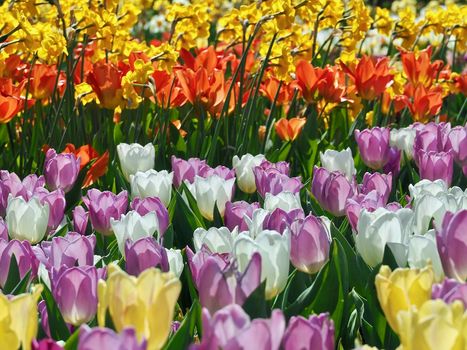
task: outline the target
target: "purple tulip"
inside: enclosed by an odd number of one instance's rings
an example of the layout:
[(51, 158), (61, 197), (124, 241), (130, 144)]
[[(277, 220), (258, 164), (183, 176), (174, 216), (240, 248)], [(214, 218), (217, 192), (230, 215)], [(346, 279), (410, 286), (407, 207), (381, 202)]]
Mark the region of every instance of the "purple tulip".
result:
[(445, 147), (445, 151), (452, 149), (454, 156), (454, 160), (462, 167), (467, 165), (467, 125), (463, 126), (457, 126), (451, 129), (448, 135), (448, 139), (447, 143)]
[(86, 197), (83, 197), (83, 201), (89, 210), (90, 219), (93, 227), (96, 231), (105, 235), (112, 235), (110, 220), (112, 218), (118, 221), (123, 213), (124, 214), (128, 205), (128, 196), (127, 191), (122, 191), (117, 195), (109, 191), (104, 191), (102, 192), (97, 189), (90, 189), (87, 193)]
[(171, 160), (172, 170), (174, 174), (173, 182), (176, 187), (180, 186), (185, 179), (190, 183), (193, 183), (196, 175), (199, 175), (200, 171), (205, 167), (208, 167), (205, 160), (201, 160), (197, 158), (191, 158), (187, 160), (182, 159), (172, 156)]
[(19, 241), (15, 239), (8, 242), (7, 240), (0, 239), (0, 287), (3, 288), (8, 278), (11, 259), (14, 254), (18, 267), (19, 275), (22, 280), (26, 274), (31, 270), (31, 279), (37, 275), (38, 266), (38, 262), (32, 250), (30, 243), (27, 241)]
[(113, 330), (105, 328), (97, 327), (91, 329), (87, 325), (83, 325), (80, 330), (79, 342), (77, 349), (82, 350), (110, 349), (115, 350), (146, 350), (147, 345), (147, 341), (143, 339), (139, 344), (136, 333), (133, 328), (125, 328), (119, 333), (115, 333)]
[(313, 274), (319, 271), (324, 264), (328, 261), (331, 241), (330, 235), (321, 220), (310, 214), (306, 217), (293, 222), (290, 227), (291, 233), (291, 244), (290, 259), (295, 268), (301, 271), (309, 274)]
[(89, 212), (88, 212), (81, 206), (77, 206), (73, 209), (72, 213), (73, 217), (73, 225), (74, 231), (79, 233), (80, 234), (85, 235), (89, 217)]
[(307, 349), (334, 350), (334, 323), (329, 319), (328, 314), (320, 314), (318, 315), (312, 315), (307, 319), (301, 316), (293, 316), (290, 320), (283, 338), (283, 346), (284, 350)]
[(63, 190), (59, 189), (52, 192), (48, 192), (45, 188), (43, 188), (34, 195), (40, 200), (41, 204), (47, 203), (49, 206), (49, 212), (48, 229), (53, 230), (57, 229), (63, 221), (66, 204), (65, 195)]
[(233, 303), (242, 305), (248, 297), (261, 283), (261, 255), (258, 253), (254, 253), (243, 275), (239, 273), (233, 264), (231, 264), (223, 270), (219, 265), (214, 256), (208, 257), (202, 266), (199, 273), (198, 286), (200, 301), (202, 306), (207, 308), (212, 313), (220, 309), (225, 306)]
[(336, 216), (341, 216), (345, 215), (345, 206), (347, 199), (352, 198), (356, 193), (356, 185), (348, 180), (345, 175), (339, 172), (330, 172), (324, 168), (315, 166), (311, 190), (316, 199), (323, 208)]
[(418, 155), (417, 155), (420, 150), (423, 150), (427, 152), (431, 151), (436, 152), (440, 152), (444, 151), (448, 140), (448, 134), (451, 127), (449, 123), (436, 123), (432, 122), (425, 125), (417, 126), (416, 129), (416, 135), (414, 141), (414, 160), (418, 165)]
[(253, 212), (261, 207), (258, 202), (249, 203), (245, 201), (230, 202), (226, 202), (224, 218), (225, 225), (231, 232), (237, 227), (240, 232), (248, 230), (248, 226), (245, 217), (252, 218)]
[(169, 271), (169, 263), (166, 251), (164, 247), (157, 243), (153, 237), (145, 237), (147, 238), (142, 238), (134, 242), (127, 240), (125, 244), (126, 270), (130, 275), (138, 276), (143, 271), (151, 267), (159, 267), (164, 272)]
[(0, 239), (2, 239), (6, 241), (9, 239), (7, 226), (2, 217), (0, 217)]
[(155, 212), (159, 224), (160, 236), (163, 236), (169, 225), (169, 214), (167, 209), (160, 199), (156, 197), (147, 197), (143, 199), (137, 197), (133, 199), (130, 205), (130, 209), (137, 211), (142, 217), (150, 212)]
[(53, 267), (57, 269), (64, 265), (68, 267), (79, 266), (93, 265), (94, 255), (94, 250), (96, 243), (96, 237), (93, 235), (83, 236), (75, 232), (70, 232), (63, 237), (55, 237), (50, 241), (45, 241), (41, 243), (42, 250), (35, 249), (36, 257), (49, 269)]
[(46, 154), (44, 166), (44, 176), (48, 187), (52, 190), (61, 189), (66, 193), (72, 189), (77, 179), (80, 168), (80, 159), (76, 157), (73, 153), (67, 153), (57, 154), (54, 149), (49, 149)]
[(84, 266), (70, 267), (63, 266), (59, 269), (53, 269), (51, 274), (52, 292), (55, 300), (60, 310), (65, 321), (70, 324), (77, 326), (92, 320), (96, 313), (97, 309), (97, 289), (98, 275), (96, 267), (92, 266)]
[(188, 262), (193, 280), (193, 281), (198, 290), (199, 288), (199, 281), (201, 277), (200, 271), (208, 259), (213, 259), (218, 265), (221, 270), (223, 270), (228, 266), (230, 258), (227, 254), (213, 254), (204, 246), (196, 254), (188, 247), (186, 247), (186, 253)]
[(303, 185), (302, 185), (300, 177), (295, 177), (291, 178), (287, 175), (282, 174), (280, 171), (274, 168), (263, 169), (260, 165), (257, 167), (253, 168), (257, 190), (261, 197), (265, 198), (266, 193), (271, 193), (272, 195), (276, 195), (280, 193), (285, 191), (294, 193), (298, 193)]
[(235, 178), (235, 170), (221, 165), (214, 168), (212, 168), (208, 166), (201, 167), (198, 175), (202, 177), (206, 178), (213, 175), (217, 175), (222, 178), (226, 180), (230, 179)]
[(238, 305), (232, 304), (223, 308), (211, 315), (207, 309), (203, 308), (202, 316), (203, 328), (203, 335), (201, 343), (192, 346), (193, 349), (204, 350), (224, 349), (225, 350), (246, 349), (269, 350), (275, 350), (279, 349), (284, 332), (285, 326), (285, 320), (281, 310), (273, 310), (272, 314), (270, 319), (254, 319), (252, 322), (246, 312)]
[(38, 310), (40, 317), (40, 324), (44, 332), (49, 338), (51, 337), (50, 328), (48, 320), (48, 314), (45, 300), (41, 300), (38, 304)]
[(420, 177), (423, 179), (427, 179), (433, 181), (439, 179), (443, 180), (447, 185), (449, 187), (451, 183), (453, 175), (453, 161), (454, 159), (452, 151), (446, 152), (439, 152), (419, 150), (417, 154), (418, 156)]
[(360, 194), (348, 199), (346, 203), (345, 208), (346, 215), (353, 230), (356, 231), (357, 226), (360, 213), (362, 209), (366, 209), (367, 211), (372, 212), (380, 207), (384, 207), (385, 203), (385, 198), (374, 189), (366, 194)]
[(288, 163), (284, 161), (276, 162), (278, 163), (273, 163), (267, 160), (264, 160), (259, 166), (260, 168), (264, 170), (271, 169), (275, 169), (280, 172), (280, 173), (288, 176), (290, 172), (290, 167)]
[(392, 175), (390, 172), (389, 174), (371, 173), (366, 172), (364, 175), (362, 184), (360, 188), (360, 192), (366, 195), (372, 191), (376, 191), (383, 199), (384, 204), (387, 204), (392, 188)]
[(274, 230), (280, 233), (284, 233), (285, 230), (290, 227), (293, 222), (300, 219), (304, 219), (305, 217), (304, 213), (302, 209), (294, 209), (289, 212), (284, 211), (280, 208), (275, 208), (272, 212), (268, 213), (264, 219), (263, 224), (263, 229)]
[(383, 172), (387, 174), (391, 173), (394, 177), (397, 177), (400, 171), (401, 159), (402, 152), (396, 148), (395, 147), (391, 147), (389, 153), (389, 157), (388, 161), (383, 167)]
[(14, 197), (22, 196), (26, 201), (29, 197), (26, 189), (19, 178), (15, 173), (10, 173), (4, 170), (0, 170), (0, 216), (4, 217), (5, 213), (8, 203), (8, 198), (10, 194)]
[(461, 281), (465, 281), (467, 277), (467, 210), (465, 209), (456, 213), (446, 212), (441, 225), (435, 222), (436, 228), (436, 234), (438, 251), (440, 256), (444, 271), (447, 276), (451, 278), (455, 278)]
[(450, 279), (446, 278), (442, 283), (434, 284), (432, 287), (432, 299), (441, 299), (447, 303), (451, 303), (457, 300), (463, 301), (464, 307), (467, 307), (467, 283), (458, 281), (454, 279)]
[(52, 339), (43, 339), (39, 341), (33, 340), (32, 346), (32, 350), (63, 350), (63, 347), (58, 344)]
[(386, 128), (374, 127), (374, 128), (361, 131), (355, 129), (355, 138), (357, 142), (361, 157), (364, 163), (369, 167), (373, 169), (380, 169), (389, 161), (389, 153), (390, 147), (389, 143), (390, 137), (390, 129)]

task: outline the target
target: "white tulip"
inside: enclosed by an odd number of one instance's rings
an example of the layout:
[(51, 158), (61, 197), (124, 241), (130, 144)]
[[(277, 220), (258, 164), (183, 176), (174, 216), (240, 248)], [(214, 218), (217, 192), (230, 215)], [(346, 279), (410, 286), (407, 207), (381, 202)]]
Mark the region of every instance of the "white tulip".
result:
[(266, 280), (266, 299), (272, 299), (282, 291), (286, 286), (289, 272), (290, 248), (290, 239), (288, 230), (282, 235), (276, 231), (264, 230), (253, 240), (250, 236), (245, 233), (241, 233), (238, 235), (234, 245), (234, 255), (237, 260), (240, 271), (245, 271), (250, 261), (253, 254), (257, 252), (261, 255), (262, 265), (262, 270), (261, 275), (262, 281)]
[(404, 153), (408, 159), (412, 159), (414, 150), (414, 142), (416, 134), (416, 129), (405, 127), (407, 128), (395, 129), (390, 129), (390, 146), (398, 149), (404, 152)]
[(126, 214), (122, 214), (119, 220), (110, 219), (111, 226), (116, 238), (120, 252), (121, 252), (124, 257), (125, 251), (125, 243), (128, 239), (133, 242), (139, 239), (153, 236), (156, 231), (159, 232), (159, 223), (155, 212), (148, 213), (142, 217), (137, 211), (131, 211)]
[(236, 227), (232, 232), (226, 227), (217, 228), (212, 227), (207, 230), (203, 228), (198, 228), (194, 231), (193, 238), (195, 249), (197, 251), (201, 250), (202, 246), (206, 246), (212, 253), (232, 253), (234, 239), (238, 232)]
[(264, 208), (269, 211), (273, 211), (277, 208), (280, 208), (287, 212), (288, 212), (294, 209), (302, 209), (299, 194), (286, 191), (287, 192), (282, 192), (276, 195), (273, 195), (267, 192), (264, 202)]
[(166, 207), (169, 205), (171, 198), (173, 178), (173, 172), (169, 172), (165, 170), (159, 171), (151, 169), (144, 172), (138, 172), (134, 175), (130, 175), (131, 191), (132, 198), (137, 197), (143, 198), (150, 197), (158, 197)]
[(444, 274), (440, 257), (438, 252), (434, 230), (430, 230), (424, 235), (413, 235), (410, 239), (408, 249), (408, 263), (411, 268), (422, 268), (431, 263), (437, 280), (440, 280)]
[(195, 179), (194, 184), (196, 196), (195, 196), (199, 210), (203, 217), (210, 221), (214, 221), (214, 206), (216, 205), (221, 216), (224, 217), (225, 203), (232, 200), (235, 178), (227, 180), (217, 175), (212, 175), (206, 178), (196, 176)]
[(122, 172), (126, 180), (130, 183), (130, 175), (134, 175), (139, 171), (143, 172), (148, 170), (154, 168), (155, 162), (155, 150), (154, 146), (150, 142), (143, 147), (142, 145), (136, 143), (128, 144), (124, 143), (120, 143), (117, 147), (117, 151), (121, 167)]
[(244, 219), (248, 227), (248, 232), (247, 232), (251, 238), (255, 239), (258, 235), (259, 233), (263, 231), (263, 224), (266, 217), (270, 212), (267, 210), (261, 208), (257, 208), (259, 209), (254, 210), (251, 219), (247, 216), (245, 214)]
[(183, 271), (184, 267), (183, 256), (182, 258), (181, 250), (177, 249), (166, 249), (166, 251), (169, 263), (169, 270), (179, 279)]
[(320, 152), (321, 165), (330, 172), (337, 171), (341, 172), (346, 176), (349, 181), (351, 181), (356, 173), (356, 171), (351, 149), (347, 147), (347, 149), (341, 151), (331, 150), (330, 149), (326, 150), (324, 154)]
[(449, 194), (453, 195), (457, 203), (458, 210), (467, 209), (467, 190), (466, 188), (463, 192), (461, 188), (454, 186), (450, 188), (449, 187), (448, 192)]
[(49, 206), (47, 203), (41, 204), (38, 198), (32, 197), (28, 202), (21, 197), (14, 197), (10, 194), (8, 199), (8, 203), (6, 211), (6, 216), (5, 220), (9, 234), (12, 239), (26, 240), (33, 244), (40, 242), (44, 237), (46, 233), (49, 217)]
[(253, 171), (254, 167), (258, 166), (265, 160), (265, 156), (261, 154), (254, 156), (248, 153), (239, 158), (236, 154), (233, 158), (233, 167), (235, 170), (237, 181), (239, 187), (243, 192), (251, 194), (255, 192), (256, 188), (255, 177)]
[(398, 243), (407, 245), (413, 221), (413, 214), (412, 210), (405, 208), (400, 209), (396, 212), (392, 212), (384, 208), (378, 208), (373, 212), (369, 212), (365, 209), (361, 210), (357, 226), (357, 232), (354, 236), (357, 250), (368, 265), (373, 267), (382, 262), (384, 254), (385, 245), (390, 242)]
[(439, 179), (434, 181), (432, 181), (425, 179), (423, 179), (414, 185), (410, 184), (409, 186), (409, 190), (412, 200), (415, 200), (424, 194), (429, 194), (436, 195), (441, 192), (447, 192), (448, 189), (446, 184), (443, 180)]

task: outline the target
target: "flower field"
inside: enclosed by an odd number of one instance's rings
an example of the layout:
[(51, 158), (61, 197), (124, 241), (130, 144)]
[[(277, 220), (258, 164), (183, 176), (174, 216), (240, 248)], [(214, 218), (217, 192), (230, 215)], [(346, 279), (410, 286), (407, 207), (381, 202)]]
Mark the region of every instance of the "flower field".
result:
[(327, 350), (336, 349), (463, 350), (467, 343), (467, 6), (455, 1), (271, 0), (119, 0), (13, 0), (0, 3), (0, 350), (218, 350)]

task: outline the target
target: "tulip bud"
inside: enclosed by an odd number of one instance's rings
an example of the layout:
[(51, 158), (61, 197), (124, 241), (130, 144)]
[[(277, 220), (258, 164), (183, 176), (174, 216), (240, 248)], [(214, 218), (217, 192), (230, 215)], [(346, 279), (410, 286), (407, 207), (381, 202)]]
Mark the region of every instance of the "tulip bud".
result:
[(251, 219), (254, 211), (260, 207), (259, 202), (249, 203), (244, 201), (230, 202), (230, 201), (226, 203), (224, 219), (225, 226), (232, 231), (236, 226), (240, 232), (248, 230), (248, 226), (245, 217), (246, 217)]
[(172, 249), (166, 249), (166, 253), (168, 258), (169, 266), (169, 270), (178, 278), (180, 278), (184, 268), (184, 263), (182, 255), (180, 249), (176, 249), (170, 248)]
[(447, 152), (435, 152), (433, 151), (427, 152), (423, 150), (419, 150), (417, 154), (418, 156), (419, 169), (420, 177), (423, 179), (427, 179), (433, 181), (437, 179), (443, 180), (449, 187), (452, 181), (453, 171), (453, 154), (451, 151)]
[(276, 195), (282, 192), (286, 192), (298, 193), (303, 185), (302, 185), (300, 177), (291, 178), (288, 176), (281, 173), (277, 170), (273, 168), (271, 168), (264, 170), (260, 167), (255, 167), (253, 170), (255, 178), (256, 186), (259, 194), (264, 198), (267, 192)]
[(287, 212), (279, 208), (276, 208), (271, 212), (266, 215), (263, 222), (262, 229), (273, 230), (283, 234), (287, 228), (288, 229), (293, 222), (300, 219), (304, 219), (305, 217), (304, 213), (302, 209), (294, 209), (289, 212)]
[(130, 183), (130, 175), (134, 175), (138, 172), (144, 172), (148, 170), (153, 169), (155, 164), (155, 151), (154, 147), (150, 142), (143, 147), (142, 145), (136, 143), (128, 144), (124, 143), (120, 143), (117, 147), (117, 151), (121, 167), (122, 172), (126, 180)]
[(133, 198), (138, 197), (142, 198), (151, 197), (158, 197), (164, 204), (166, 207), (170, 204), (173, 176), (173, 172), (169, 173), (166, 170), (158, 171), (151, 169), (145, 172), (138, 172), (134, 175), (130, 175), (131, 193)]
[(64, 218), (64, 214), (66, 206), (66, 202), (65, 197), (63, 190), (59, 189), (52, 192), (48, 192), (48, 191), (44, 189), (36, 193), (36, 197), (40, 200), (41, 204), (48, 204), (49, 209), (48, 230), (56, 230), (62, 223)]
[(209, 221), (214, 221), (214, 206), (216, 205), (219, 212), (222, 217), (224, 216), (226, 202), (231, 201), (233, 194), (235, 179), (225, 180), (217, 175), (213, 175), (206, 178), (196, 176), (194, 183), (197, 203), (201, 214)]
[(225, 180), (227, 180), (235, 178), (235, 170), (224, 166), (220, 165), (214, 168), (212, 168), (206, 165), (206, 166), (200, 168), (199, 172), (199, 176), (205, 178), (209, 177), (213, 175), (217, 175)]
[(323, 313), (318, 315), (312, 315), (307, 319), (301, 316), (292, 316), (290, 320), (282, 341), (284, 350), (308, 349), (332, 350), (335, 348), (334, 343), (334, 325), (328, 314)]
[(265, 156), (261, 154), (254, 156), (248, 153), (239, 158), (236, 154), (233, 158), (233, 167), (235, 170), (237, 181), (239, 187), (243, 192), (251, 194), (255, 192), (256, 190), (255, 175), (254, 177), (253, 169), (258, 166), (265, 160)]
[(38, 261), (36, 260), (30, 244), (28, 241), (21, 241), (15, 240), (7, 241), (0, 238), (0, 263), (2, 267), (0, 270), (0, 287), (3, 288), (8, 278), (12, 256), (15, 256), (16, 262), (18, 267), (20, 279), (23, 279), (26, 274), (31, 270), (31, 277), (37, 276)]
[(9, 233), (11, 238), (21, 240), (26, 240), (34, 244), (40, 242), (46, 234), (47, 226), (49, 219), (49, 205), (46, 203), (42, 205), (37, 198), (32, 197), (28, 202), (21, 197), (12, 198), (10, 195), (8, 202), (8, 206), (6, 212), (6, 221)]
[(387, 128), (374, 127), (374, 128), (361, 131), (355, 129), (355, 138), (357, 142), (361, 157), (364, 163), (369, 167), (376, 170), (381, 168), (389, 161), (389, 146), (390, 130)]
[(112, 350), (147, 350), (147, 342), (144, 338), (141, 342), (139, 342), (134, 328), (124, 328), (121, 332), (117, 333), (110, 329), (98, 327), (90, 328), (86, 325), (83, 325), (80, 329), (80, 333), (78, 346), (77, 350), (113, 349)]
[(347, 199), (352, 198), (356, 193), (356, 184), (352, 181), (350, 182), (341, 172), (330, 172), (325, 168), (321, 168), (315, 167), (311, 190), (318, 203), (326, 210), (336, 216), (341, 216), (345, 215), (345, 206)]
[(341, 151), (329, 150), (331, 149), (326, 150), (324, 154), (320, 152), (320, 158), (322, 167), (326, 169), (329, 172), (333, 172), (338, 171), (346, 176), (349, 181), (353, 180), (356, 171), (352, 154), (351, 150), (352, 149), (348, 148)]
[(155, 212), (159, 223), (160, 235), (163, 235), (167, 229), (169, 225), (169, 214), (167, 209), (158, 197), (149, 197), (142, 199), (136, 197), (130, 204), (130, 208), (138, 213), (143, 216), (151, 212)]
[(287, 212), (289, 212), (295, 209), (302, 209), (299, 194), (297, 193), (286, 192), (282, 192), (274, 196), (267, 192), (264, 201), (264, 208), (268, 211), (272, 211), (279, 208)]
[(441, 299), (448, 304), (452, 303), (456, 300), (461, 301), (466, 308), (467, 304), (467, 283), (458, 281), (459, 280), (445, 278), (442, 283), (434, 284), (432, 288), (432, 299)]
[(211, 253), (206, 247), (202, 247), (196, 254), (187, 246), (186, 251), (187, 258), (193, 280), (196, 287), (199, 288), (199, 281), (202, 277), (200, 272), (207, 260), (212, 258), (219, 266), (220, 270), (224, 270), (229, 265), (230, 259), (230, 254), (225, 254)]
[(364, 175), (363, 180), (361, 187), (361, 193), (366, 194), (374, 190), (380, 195), (382, 196), (384, 204), (386, 204), (389, 198), (391, 192), (392, 186), (392, 175), (390, 172), (388, 175), (375, 172), (376, 173), (368, 173), (367, 171)]
[(444, 216), (441, 224), (435, 221), (437, 227), (436, 234), (438, 250), (446, 275), (451, 278), (455, 278), (461, 281), (465, 281), (467, 278), (467, 210), (465, 209), (455, 213), (447, 212)]
[(445, 147), (445, 151), (451, 149), (454, 155), (454, 160), (462, 167), (467, 165), (467, 125), (462, 126), (457, 126), (451, 129), (448, 134), (448, 138), (447, 143)]
[(52, 292), (55, 300), (66, 322), (75, 326), (88, 322), (94, 318), (97, 308), (97, 287), (98, 277), (96, 268), (93, 266), (86, 266), (70, 267), (63, 266), (58, 270), (53, 270), (51, 279), (52, 285)]
[(204, 246), (209, 249), (210, 252), (222, 254), (223, 253), (231, 253), (233, 248), (233, 241), (237, 234), (237, 230), (235, 229), (231, 232), (227, 227), (223, 227), (219, 228), (212, 227), (207, 230), (203, 228), (198, 228), (194, 231), (193, 238), (195, 249), (197, 251), (201, 250), (202, 246)]
[(291, 244), (290, 259), (295, 268), (301, 271), (309, 274), (313, 274), (319, 271), (324, 264), (328, 261), (331, 239), (326, 229), (320, 220), (311, 214), (303, 219), (300, 219), (292, 223), (290, 228), (291, 234)]
[(126, 241), (125, 248), (126, 266), (126, 270), (130, 275), (137, 276), (145, 270), (151, 267), (158, 267), (164, 272), (169, 271), (169, 261), (167, 256), (166, 249), (159, 244), (151, 237), (147, 237), (145, 238), (141, 238), (134, 242)]
[(76, 182), (80, 168), (80, 159), (76, 157), (73, 153), (67, 153), (57, 154), (54, 149), (49, 149), (46, 154), (44, 166), (44, 176), (48, 187), (53, 191), (57, 189), (61, 189), (66, 193), (70, 191)]
[(172, 170), (174, 174), (173, 184), (178, 188), (186, 179), (189, 183), (193, 183), (196, 175), (198, 175), (200, 171), (203, 167), (207, 167), (205, 160), (201, 160), (197, 158), (191, 158), (187, 160), (182, 159), (172, 156), (171, 161), (172, 166)]
[(407, 126), (406, 128), (396, 129), (390, 129), (390, 146), (398, 149), (403, 152), (408, 160), (413, 158), (415, 135), (416, 137), (416, 130)]
[(119, 220), (110, 219), (112, 229), (115, 234), (120, 252), (124, 255), (125, 251), (124, 252), (125, 242), (128, 240), (134, 242), (141, 238), (152, 237), (155, 232), (159, 232), (159, 225), (156, 214), (152, 212), (142, 216), (136, 211), (131, 211), (126, 214), (122, 214)]
[(128, 199), (127, 192), (123, 191), (116, 195), (109, 191), (104, 191), (102, 192), (96, 189), (92, 189), (87, 192), (87, 196), (82, 198), (88, 209), (92, 226), (98, 232), (105, 235), (112, 235), (112, 230), (110, 220), (112, 219), (119, 219), (126, 211), (128, 204)]
[(435, 196), (439, 193), (443, 192), (447, 192), (448, 190), (446, 183), (442, 180), (436, 180), (432, 181), (423, 179), (414, 185), (410, 184), (409, 189), (410, 195), (412, 200), (416, 200), (423, 195), (428, 193)]
[(73, 227), (74, 231), (79, 233), (80, 234), (85, 235), (88, 222), (89, 214), (82, 206), (77, 206), (73, 209), (72, 213), (73, 217)]
[(263, 169), (264, 170), (270, 169), (272, 168), (277, 170), (281, 173), (288, 176), (290, 172), (290, 167), (288, 163), (284, 161), (280, 161), (276, 163), (269, 162), (269, 161), (265, 159), (260, 163), (259, 167)]
[(414, 159), (417, 164), (419, 163), (419, 157), (418, 153), (422, 150), (426, 152), (441, 152), (445, 150), (446, 143), (448, 139), (447, 136), (449, 132), (450, 128), (450, 124), (440, 123), (441, 124), (432, 123), (428, 123), (430, 124), (423, 125), (417, 129), (415, 138), (414, 143)]

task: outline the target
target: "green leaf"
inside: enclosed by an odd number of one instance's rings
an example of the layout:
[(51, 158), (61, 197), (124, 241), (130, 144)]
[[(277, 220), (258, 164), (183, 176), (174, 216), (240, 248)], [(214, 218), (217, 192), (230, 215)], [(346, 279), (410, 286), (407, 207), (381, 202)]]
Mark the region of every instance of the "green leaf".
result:
[(64, 347), (65, 350), (76, 350), (78, 346), (80, 330), (80, 328), (79, 328), (75, 330), (75, 331), (68, 339), (65, 344)]
[(13, 254), (10, 259), (10, 264), (7, 279), (3, 288), (3, 293), (6, 294), (11, 294), (11, 293), (20, 282), (21, 281), (19, 269), (17, 261), (15, 255)]
[(18, 295), (26, 292), (27, 288), (29, 284), (31, 274), (31, 270), (29, 270), (23, 278), (14, 288), (11, 292), (11, 294), (16, 295)]
[(198, 301), (195, 300), (187, 314), (185, 315), (184, 319), (176, 333), (169, 339), (167, 344), (164, 346), (163, 350), (175, 350), (184, 349), (188, 348), (188, 345), (193, 341), (198, 318), (200, 317), (201, 312), (201, 308)]
[(252, 319), (257, 318), (265, 318), (269, 317), (268, 306), (266, 301), (265, 296), (266, 281), (263, 281), (248, 297), (245, 301), (242, 307), (245, 311)]
[(353, 289), (347, 296), (346, 303), (346, 313), (348, 317), (347, 323), (345, 327), (345, 330), (342, 334), (342, 342), (345, 349), (349, 349), (354, 347), (356, 338), (359, 330), (362, 325), (364, 310), (364, 303), (362, 297)]
[(163, 246), (168, 249), (173, 248), (174, 238), (174, 231), (173, 226), (174, 225), (170, 224), (163, 236)]
[(56, 303), (52, 294), (48, 288), (44, 283), (43, 285), (42, 297), (44, 301), (45, 301), (48, 315), (49, 326), (51, 335), (52, 338), (56, 340), (64, 340), (70, 338), (70, 332)]

